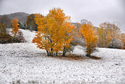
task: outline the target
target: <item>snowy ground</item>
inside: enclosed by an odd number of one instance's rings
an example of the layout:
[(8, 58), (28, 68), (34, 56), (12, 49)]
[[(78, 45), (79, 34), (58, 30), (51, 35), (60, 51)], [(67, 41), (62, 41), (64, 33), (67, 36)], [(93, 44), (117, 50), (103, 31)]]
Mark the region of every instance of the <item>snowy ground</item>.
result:
[[(27, 43), (31, 43), (33, 38), (34, 38), (35, 34), (35, 31), (32, 31), (32, 32), (29, 30), (18, 29), (20, 30), (18, 31), (22, 31), (23, 35), (27, 42)], [(11, 32), (12, 30), (12, 28), (7, 28), (8, 35), (9, 33), (12, 37), (13, 36)]]
[[(86, 84), (90, 83), (95, 84), (99, 83), (106, 84), (125, 84), (125, 50), (115, 49), (101, 48), (97, 49), (100, 51), (93, 54), (94, 55), (100, 57), (102, 57), (102, 59), (98, 60), (90, 59), (86, 57), (83, 56), (83, 59), (81, 60), (69, 60), (54, 58), (45, 56), (45, 51), (43, 50), (38, 49), (34, 44), (29, 42), (30, 43), (24, 43), (4, 44), (0, 44), (0, 84), (16, 84), (13, 82), (21, 81), (21, 84), (31, 84), (30, 82), (37, 82), (32, 84)], [(82, 51), (78, 45), (73, 52), (73, 54), (84, 55), (84, 54), (83, 49)], [(27, 31), (25, 32), (29, 32), (31, 31)], [(28, 34), (29, 36), (31, 35), (29, 34)]]

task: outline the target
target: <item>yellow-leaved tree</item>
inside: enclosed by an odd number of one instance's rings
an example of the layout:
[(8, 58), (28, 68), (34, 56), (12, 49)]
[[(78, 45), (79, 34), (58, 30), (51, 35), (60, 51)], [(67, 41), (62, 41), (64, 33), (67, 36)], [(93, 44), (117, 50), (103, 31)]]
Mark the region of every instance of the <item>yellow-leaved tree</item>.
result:
[(111, 44), (113, 45), (111, 45), (113, 49), (114, 45), (115, 46), (113, 42), (113, 39), (118, 40), (120, 40), (120, 32), (121, 34), (120, 29), (116, 24), (112, 24), (108, 22), (103, 22), (105, 23), (102, 23), (98, 26), (100, 26), (97, 30), (98, 35), (99, 37), (98, 46), (101, 47), (108, 47), (110, 43)]
[(122, 49), (125, 49), (125, 33), (121, 33), (121, 41), (123, 45), (122, 44)]
[(36, 32), (36, 36), (34, 37), (33, 42), (36, 43), (37, 47), (41, 49), (45, 49), (47, 53), (48, 56), (52, 56), (55, 51), (56, 55), (58, 55), (56, 54), (60, 51), (63, 51), (63, 56), (65, 56), (65, 54), (68, 50), (68, 49), (70, 46), (70, 44), (72, 40), (72, 35), (69, 33), (71, 33), (73, 28), (75, 27), (73, 26), (71, 26), (69, 22), (70, 18), (70, 17), (65, 16), (65, 13), (64, 15), (63, 10), (54, 8), (55, 9), (50, 10), (48, 14), (44, 17), (40, 16), (42, 15), (36, 14), (35, 20), (37, 25), (38, 25), (37, 29), (38, 27), (38, 32)]
[(14, 18), (12, 21), (13, 25), (13, 27), (12, 31), (11, 31), (14, 37), (14, 39), (15, 39), (17, 32), (18, 34), (19, 29), (18, 24), (19, 26), (18, 21), (18, 19)]
[[(85, 41), (86, 51), (86, 56), (90, 57), (91, 55), (91, 53), (94, 53), (92, 52), (96, 50), (96, 46), (98, 41), (98, 37), (94, 27), (90, 22), (86, 24), (84, 24), (82, 25), (79, 32), (81, 36)], [(83, 45), (84, 45), (84, 44), (83, 43)]]
[(108, 29), (104, 28), (101, 24), (100, 27), (97, 28), (97, 33), (99, 38), (98, 41), (98, 47), (107, 47), (111, 40), (111, 36), (109, 35), (110, 31), (109, 33)]
[(49, 30), (52, 28), (48, 26), (53, 26), (48, 24), (54, 21), (50, 21), (50, 19), (53, 20), (50, 18), (45, 17), (47, 16), (43, 17), (39, 14), (36, 14), (35, 18), (36, 24), (39, 26), (37, 27), (38, 31), (37, 30), (36, 35), (33, 40), (32, 42), (36, 43), (37, 47), (41, 49), (45, 49), (47, 53), (48, 56), (49, 54), (49, 56), (53, 54), (52, 51), (53, 53), (53, 43), (51, 38), (52, 36), (51, 31), (53, 30)]

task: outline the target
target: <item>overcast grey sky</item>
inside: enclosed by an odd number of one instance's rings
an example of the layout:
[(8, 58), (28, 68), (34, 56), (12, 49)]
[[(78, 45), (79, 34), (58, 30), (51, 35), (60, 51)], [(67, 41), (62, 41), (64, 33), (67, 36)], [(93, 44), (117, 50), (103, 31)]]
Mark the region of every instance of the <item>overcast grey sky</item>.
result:
[(49, 11), (51, 9), (55, 7), (55, 8), (59, 8), (63, 9), (65, 14), (69, 16), (71, 16), (71, 21), (74, 22), (80, 22), (81, 19), (85, 19), (91, 22), (92, 22), (93, 25), (98, 27), (100, 23), (102, 23), (106, 21), (113, 23), (114, 22), (119, 22), (119, 27), (120, 25), (121, 30), (125, 32), (125, 0), (0, 0), (0, 15), (12, 13), (16, 12), (20, 12), (33, 13), (39, 13), (43, 15), (46, 15)]

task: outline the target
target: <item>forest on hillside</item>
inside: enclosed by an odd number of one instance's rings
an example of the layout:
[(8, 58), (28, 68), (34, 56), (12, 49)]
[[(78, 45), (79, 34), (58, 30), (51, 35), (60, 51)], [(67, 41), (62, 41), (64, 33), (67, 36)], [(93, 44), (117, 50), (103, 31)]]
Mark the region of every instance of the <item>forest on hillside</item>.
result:
[[(86, 56), (90, 56), (96, 49), (96, 47), (115, 48), (121, 49), (125, 49), (125, 33), (122, 33), (118, 24), (116, 23), (104, 22), (100, 24), (98, 28), (95, 28), (91, 22), (86, 20), (81, 23), (76, 23), (77, 25), (78, 26), (71, 24), (70, 19), (71, 17), (65, 15), (62, 9), (57, 8), (53, 8), (55, 9), (50, 10), (48, 14), (45, 16), (44, 16), (40, 14), (29, 14), (31, 15), (24, 13), (16, 13), (5, 15), (0, 16), (0, 42), (3, 43), (21, 42), (25, 42), (25, 39), (21, 31), (19, 33), (19, 28), (22, 29), (27, 29), (31, 31), (36, 31), (36, 35), (33, 40), (33, 43), (36, 43), (38, 48), (43, 49), (45, 49), (47, 53), (47, 55), (53, 55), (53, 53), (57, 53), (55, 54), (57, 55), (59, 51), (63, 51), (63, 56), (65, 56), (66, 52), (72, 51), (74, 46), (78, 45), (85, 46), (86, 46)], [(12, 32), (13, 36), (11, 36), (6, 32), (6, 28), (13, 28), (11, 32)]]

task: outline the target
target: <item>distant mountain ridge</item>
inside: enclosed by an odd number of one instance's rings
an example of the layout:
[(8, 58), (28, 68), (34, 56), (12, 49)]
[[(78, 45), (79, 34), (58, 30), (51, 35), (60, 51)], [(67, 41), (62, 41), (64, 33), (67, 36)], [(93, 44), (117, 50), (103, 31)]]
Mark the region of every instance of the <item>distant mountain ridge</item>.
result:
[[(7, 15), (10, 20), (12, 21), (13, 18), (16, 18), (21, 22), (25, 23), (27, 20), (27, 16), (31, 15), (30, 14), (23, 12), (15, 12), (17, 13), (5, 14), (4, 15)], [(2, 15), (0, 15), (0, 17), (4, 16)]]

